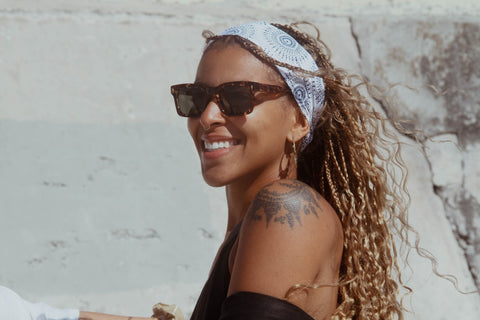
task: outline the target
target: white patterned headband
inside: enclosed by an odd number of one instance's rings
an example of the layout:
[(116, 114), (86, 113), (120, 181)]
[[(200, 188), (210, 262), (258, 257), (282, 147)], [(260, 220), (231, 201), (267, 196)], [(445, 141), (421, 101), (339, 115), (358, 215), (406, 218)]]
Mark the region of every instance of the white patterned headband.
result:
[[(300, 45), (292, 36), (280, 29), (266, 22), (254, 22), (238, 26), (230, 27), (223, 32), (218, 36), (229, 35), (233, 35), (241, 37), (253, 43), (263, 50), (265, 54), (275, 60), (301, 69), (307, 71), (318, 71), (318, 67), (315, 61), (305, 48)], [(312, 140), (314, 128), (318, 121), (320, 111), (324, 103), (325, 90), (323, 78), (317, 76), (301, 75), (299, 73), (284, 67), (276, 65), (276, 67), (291, 90), (295, 99), (308, 122), (310, 127), (310, 131), (303, 140), (301, 149), (303, 150)]]

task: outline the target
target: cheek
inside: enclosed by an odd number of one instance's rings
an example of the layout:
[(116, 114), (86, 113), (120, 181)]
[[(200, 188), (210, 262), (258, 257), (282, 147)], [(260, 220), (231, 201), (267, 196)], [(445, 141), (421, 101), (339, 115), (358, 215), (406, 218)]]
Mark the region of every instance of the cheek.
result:
[(264, 148), (272, 149), (271, 148), (283, 150), (283, 145), (288, 133), (288, 127), (287, 114), (283, 111), (281, 106), (277, 105), (268, 112), (264, 112), (257, 114), (254, 121), (247, 121), (246, 125), (242, 128), (246, 132), (247, 138), (251, 142), (253, 141), (256, 146), (257, 142), (262, 144)]

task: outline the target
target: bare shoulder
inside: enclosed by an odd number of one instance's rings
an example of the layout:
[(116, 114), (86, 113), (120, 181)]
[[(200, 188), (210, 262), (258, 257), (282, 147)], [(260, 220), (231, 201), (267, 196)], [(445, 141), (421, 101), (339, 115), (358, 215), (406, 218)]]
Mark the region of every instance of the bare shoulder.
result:
[(265, 227), (270, 227), (278, 224), (287, 226), (292, 229), (304, 227), (305, 223), (309, 224), (336, 224), (339, 222), (335, 211), (330, 205), (317, 191), (301, 181), (295, 180), (277, 180), (265, 186), (260, 190), (250, 206), (246, 218), (247, 222), (264, 222)]
[(262, 293), (282, 298), (289, 288), (299, 283), (310, 283), (322, 275), (325, 282), (332, 283), (339, 265), (343, 243), (343, 237), (341, 225), (335, 211), (319, 193), (304, 183), (294, 180), (280, 180), (267, 185), (260, 190), (250, 206), (241, 228), (232, 269), (232, 274), (229, 293), (240, 291), (250, 291)]

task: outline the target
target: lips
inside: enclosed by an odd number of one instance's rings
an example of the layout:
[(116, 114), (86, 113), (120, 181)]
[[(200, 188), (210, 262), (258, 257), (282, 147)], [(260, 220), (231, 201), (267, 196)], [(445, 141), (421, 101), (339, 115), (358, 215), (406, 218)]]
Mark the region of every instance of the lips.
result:
[(202, 145), (202, 149), (204, 158), (209, 159), (215, 159), (229, 153), (232, 147), (239, 144), (239, 141), (229, 136), (217, 135), (210, 134), (210, 135), (207, 134), (201, 137)]

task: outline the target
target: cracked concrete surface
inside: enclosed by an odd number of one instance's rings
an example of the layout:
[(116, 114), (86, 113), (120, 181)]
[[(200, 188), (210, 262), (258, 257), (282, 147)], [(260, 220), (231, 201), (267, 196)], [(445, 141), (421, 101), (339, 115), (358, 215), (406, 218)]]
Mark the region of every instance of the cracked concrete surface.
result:
[(480, 252), (480, 217), (478, 191), (479, 169), (465, 171), (465, 157), (472, 161), (469, 154), (479, 148), (480, 132), (479, 120), (480, 112), (480, 70), (478, 66), (480, 54), (479, 24), (443, 18), (426, 21), (415, 19), (401, 19), (368, 21), (354, 20), (354, 28), (359, 41), (359, 45), (365, 53), (362, 59), (362, 71), (373, 83), (400, 84), (392, 89), (395, 99), (394, 110), (386, 109), (391, 114), (395, 113), (400, 119), (408, 122), (410, 131), (421, 130), (419, 141), (429, 165), (432, 177), (431, 181), (434, 192), (443, 202), (445, 214), (452, 225), (452, 229), (460, 247), (463, 251), (470, 271), (477, 287), (480, 288), (479, 276), (480, 266), (478, 257)]
[[(410, 171), (409, 188), (412, 195), (411, 224), (420, 231), (422, 244), (438, 258), (440, 272), (455, 274), (462, 289), (480, 288), (479, 216), (480, 182), (479, 99), (480, 85), (478, 1), (467, 0), (455, 7), (442, 0), (426, 5), (419, 1), (327, 1), (305, 0), (298, 3), (270, 0), (261, 2), (220, 0), (112, 1), (26, 1), (4, 0), (0, 5), (0, 213), (2, 220), (0, 227), (0, 284), (10, 286), (28, 299), (40, 300), (62, 307), (79, 307), (96, 311), (149, 316), (151, 306), (158, 301), (179, 304), (189, 316), (224, 232), (226, 213), (223, 190), (205, 187), (197, 165), (196, 154), (182, 120), (175, 116), (168, 88), (173, 83), (192, 81), (203, 42), (200, 34), (203, 29), (218, 31), (231, 24), (260, 19), (283, 22), (307, 20), (319, 26), (323, 39), (332, 50), (334, 63), (384, 86), (398, 82), (405, 85), (393, 88), (390, 95), (398, 102), (396, 114), (410, 121), (409, 129), (422, 129), (431, 139), (421, 136), (419, 142), (399, 136), (405, 143), (404, 154)], [(462, 296), (447, 282), (433, 275), (429, 261), (413, 256), (409, 261), (415, 272), (405, 274), (415, 293), (406, 307), (415, 311), (405, 319), (479, 319), (480, 299), (477, 295)], [(383, 101), (379, 101), (386, 113), (393, 112)]]
[(464, 252), (469, 269), (478, 289), (480, 286), (480, 205), (477, 198), (473, 195), (465, 185), (465, 162), (463, 153), (457, 143), (456, 135), (448, 134), (446, 135), (440, 135), (424, 142), (423, 146), (425, 155), (429, 163), (432, 176), (432, 184), (435, 194), (442, 200), (446, 215), (452, 226), (452, 229), (460, 247)]

